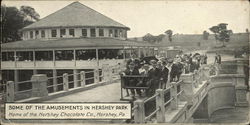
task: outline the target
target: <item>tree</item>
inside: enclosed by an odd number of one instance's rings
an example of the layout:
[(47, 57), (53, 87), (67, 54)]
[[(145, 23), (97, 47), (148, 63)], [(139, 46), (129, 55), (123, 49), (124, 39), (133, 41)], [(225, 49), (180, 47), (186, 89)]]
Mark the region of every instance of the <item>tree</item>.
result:
[(216, 26), (212, 26), (214, 27), (209, 28), (211, 32), (212, 31), (214, 34), (215, 32), (215, 38), (217, 43), (217, 40), (221, 41), (223, 43), (223, 47), (225, 47), (225, 42), (229, 42), (230, 40), (230, 35), (233, 33), (232, 30), (228, 30), (227, 27), (228, 24), (224, 23), (221, 23)]
[(143, 41), (154, 42), (156, 41), (155, 37), (149, 33), (147, 33), (147, 34), (143, 36)]
[(165, 31), (165, 32), (168, 36), (169, 41), (172, 42), (172, 39), (173, 31), (169, 29), (170, 30)]
[(35, 10), (35, 9), (29, 6), (21, 6), (20, 9), (21, 14), (26, 18), (26, 20), (34, 21), (38, 21), (40, 17), (40, 16)]
[(204, 31), (203, 32), (203, 40), (208, 40), (209, 34), (206, 30)]
[[(28, 19), (28, 15), (23, 12), (19, 10), (15, 7), (8, 7), (4, 5), (1, 5), (1, 39), (3, 43), (9, 42), (16, 41), (21, 39), (21, 36), (19, 30), (28, 25), (34, 22), (35, 21), (31, 20)], [(31, 18), (35, 18), (34, 20), (38, 20), (39, 16), (35, 11), (33, 16), (32, 13), (31, 12), (29, 16), (31, 16), (33, 17)]]
[(162, 41), (162, 39), (166, 36), (163, 34), (159, 34), (161, 35), (155, 36), (155, 40), (158, 42)]

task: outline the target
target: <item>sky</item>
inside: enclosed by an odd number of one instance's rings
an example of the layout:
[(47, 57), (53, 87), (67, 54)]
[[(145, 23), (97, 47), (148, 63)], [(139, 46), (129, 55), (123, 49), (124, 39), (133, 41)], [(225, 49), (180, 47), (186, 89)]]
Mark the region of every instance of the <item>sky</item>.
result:
[[(180, 1), (182, 0), (174, 1), (165, 1), (161, 0), (153, 1), (148, 0), (146, 1), (135, 1), (131, 0), (125, 1), (103, 1), (97, 0), (93, 1), (78, 1), (83, 4), (127, 26), (131, 29), (128, 33), (128, 37), (139, 37), (143, 36), (148, 33), (155, 35), (164, 34), (165, 30), (172, 29), (174, 34), (178, 33), (181, 34), (201, 34), (205, 30), (209, 31), (209, 27), (211, 27), (220, 23), (228, 23), (228, 29), (232, 29), (234, 33), (241, 32), (245, 32), (246, 28), (250, 29), (249, 28), (249, 10), (249, 3), (243, 0), (227, 1), (214, 1), (210, 0), (204, 1)], [(15, 6), (18, 8), (23, 5), (29, 6), (33, 7), (40, 16), (42, 18), (66, 6), (75, 1), (15, 1), (5, 0), (1, 2), (7, 6)]]

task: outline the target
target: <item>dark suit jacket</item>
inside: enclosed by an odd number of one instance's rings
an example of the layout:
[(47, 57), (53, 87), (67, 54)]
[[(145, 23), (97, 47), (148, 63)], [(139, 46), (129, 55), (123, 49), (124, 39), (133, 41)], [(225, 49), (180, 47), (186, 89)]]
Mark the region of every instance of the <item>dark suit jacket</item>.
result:
[[(126, 86), (132, 86), (130, 87), (135, 86), (137, 86), (135, 85), (139, 82), (138, 78), (126, 78), (125, 81)], [(128, 69), (127, 69), (123, 72), (127, 75), (140, 75), (138, 70), (136, 69), (135, 68), (132, 72)]]
[(173, 76), (178, 74), (178, 65), (177, 64), (173, 64), (171, 68), (172, 68), (170, 74), (171, 75)]
[(148, 74), (149, 78), (155, 80), (159, 80), (160, 76), (160, 72), (161, 72), (158, 68), (154, 69), (153, 68), (149, 70)]
[(168, 80), (168, 76), (169, 70), (165, 67), (162, 69), (160, 69), (160, 80), (166, 83)]

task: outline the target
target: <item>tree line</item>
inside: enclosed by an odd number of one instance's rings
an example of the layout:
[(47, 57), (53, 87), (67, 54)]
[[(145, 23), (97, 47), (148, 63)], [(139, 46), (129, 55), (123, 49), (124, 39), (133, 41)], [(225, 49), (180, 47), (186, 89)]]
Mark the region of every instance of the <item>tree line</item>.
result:
[(10, 7), (3, 5), (1, 5), (1, 42), (4, 43), (16, 41), (21, 40), (21, 35), (20, 29), (35, 22), (39, 20), (40, 16), (35, 10), (35, 9), (29, 6), (21, 6), (19, 9), (15, 7)]

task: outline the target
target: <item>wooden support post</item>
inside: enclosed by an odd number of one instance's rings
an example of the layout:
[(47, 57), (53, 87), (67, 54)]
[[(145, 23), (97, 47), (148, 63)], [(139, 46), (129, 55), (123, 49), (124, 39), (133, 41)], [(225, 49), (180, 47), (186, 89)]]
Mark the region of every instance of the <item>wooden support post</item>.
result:
[(6, 101), (9, 102), (14, 102), (14, 95), (15, 91), (14, 86), (14, 82), (12, 81), (8, 81), (6, 87)]
[(63, 76), (63, 89), (64, 91), (68, 91), (69, 87), (69, 84), (68, 81), (69, 83), (68, 79), (69, 81), (68, 77), (68, 73), (64, 73)]
[(14, 70), (14, 82), (15, 84), (14, 85), (15, 87), (14, 88), (16, 93), (19, 89), (19, 88), (18, 84), (15, 83), (19, 82), (19, 71), (18, 70)]
[(81, 71), (80, 73), (81, 87), (85, 87), (86, 83), (85, 78), (85, 71)]
[(137, 100), (134, 102), (134, 106), (138, 106), (134, 111), (134, 117), (135, 123), (145, 123), (145, 111), (144, 104), (143, 100)]
[(73, 74), (74, 84), (74, 88), (78, 87), (79, 84), (78, 83), (80, 82), (76, 81), (79, 79), (79, 75), (76, 73), (78, 73), (77, 69), (73, 69), (73, 72), (74, 76)]
[(107, 74), (106, 78), (107, 76), (107, 81), (105, 82), (110, 83), (112, 82), (112, 70), (110, 66), (108, 66), (107, 70)]
[(55, 92), (59, 89), (56, 88), (58, 88), (57, 83), (57, 73), (56, 69), (53, 69), (53, 92)]
[(156, 108), (159, 107), (160, 109), (157, 113), (156, 117), (157, 115), (157, 123), (164, 123), (165, 121), (165, 113), (164, 98), (164, 93), (163, 89), (157, 89), (156, 92), (158, 95), (156, 98)]
[(98, 84), (99, 82), (99, 70), (98, 69), (94, 69), (94, 83)]
[(171, 102), (170, 106), (172, 110), (173, 109), (174, 110), (178, 108), (178, 104), (177, 93), (177, 87), (176, 82), (174, 82), (170, 83), (174, 86), (170, 89), (170, 94), (173, 99)]
[(44, 74), (36, 74), (38, 75), (33, 75), (31, 79), (32, 83), (32, 97), (43, 97), (48, 96), (47, 84), (48, 80), (47, 76)]

